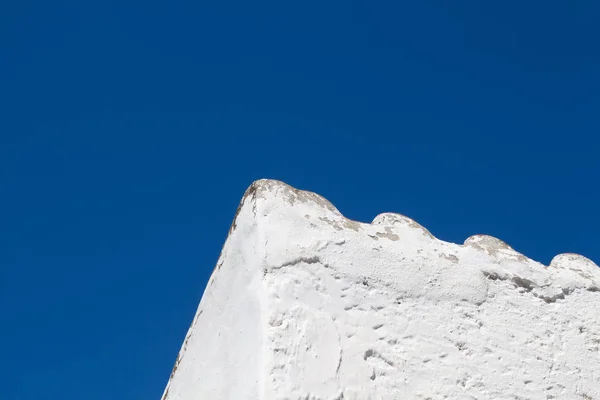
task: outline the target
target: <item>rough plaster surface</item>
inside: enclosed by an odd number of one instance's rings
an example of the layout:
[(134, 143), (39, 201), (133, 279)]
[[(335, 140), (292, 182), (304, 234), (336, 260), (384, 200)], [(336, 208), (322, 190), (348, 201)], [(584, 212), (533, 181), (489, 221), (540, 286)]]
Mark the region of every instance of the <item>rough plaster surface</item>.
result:
[(594, 263), (580, 255), (564, 254), (555, 257), (548, 267), (529, 259), (496, 238), (480, 235), (469, 237), (462, 246), (438, 240), (416, 222), (399, 214), (379, 214), (370, 225), (346, 219), (326, 200), (316, 194), (297, 190), (279, 181), (263, 180), (253, 183), (244, 196), (217, 265), (211, 277), (164, 394), (162, 400), (226, 400), (479, 399), (600, 399), (600, 271)]

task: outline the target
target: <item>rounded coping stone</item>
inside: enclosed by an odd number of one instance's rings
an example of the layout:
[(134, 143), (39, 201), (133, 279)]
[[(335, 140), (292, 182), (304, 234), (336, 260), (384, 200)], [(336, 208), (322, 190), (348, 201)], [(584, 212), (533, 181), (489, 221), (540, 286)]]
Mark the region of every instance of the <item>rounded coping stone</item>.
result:
[(401, 214), (388, 212), (386, 213), (382, 213), (376, 216), (373, 220), (371, 224), (374, 225), (392, 226), (399, 225), (404, 225), (419, 231), (429, 238), (435, 239), (435, 237), (424, 227), (418, 223), (414, 220)]
[(512, 247), (505, 242), (495, 237), (487, 235), (482, 234), (479, 234), (468, 237), (464, 242), (464, 245), (467, 246), (482, 247), (486, 249), (495, 250), (504, 249), (514, 251)]
[(597, 265), (591, 260), (581, 255), (573, 253), (565, 253), (555, 256), (551, 261), (549, 266), (555, 268), (561, 268), (582, 270), (586, 270), (594, 274), (600, 274), (600, 270)]

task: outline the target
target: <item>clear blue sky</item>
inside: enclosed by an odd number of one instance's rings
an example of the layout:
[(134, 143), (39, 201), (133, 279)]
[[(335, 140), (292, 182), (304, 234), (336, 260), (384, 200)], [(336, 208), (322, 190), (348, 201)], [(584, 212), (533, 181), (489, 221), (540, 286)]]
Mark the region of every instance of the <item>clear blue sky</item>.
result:
[(159, 399), (243, 192), (253, 180), (267, 176), (327, 196), (346, 216), (366, 222), (382, 211), (396, 211), (416, 219), (441, 239), (460, 243), (476, 232), (497, 236), (525, 254), (546, 264), (559, 252), (577, 252), (599, 262), (600, 146), (600, 9), (597, 1), (546, 2), (416, 1), (118, 1), (4, 1), (0, 7), (0, 365), (3, 400), (138, 400)]

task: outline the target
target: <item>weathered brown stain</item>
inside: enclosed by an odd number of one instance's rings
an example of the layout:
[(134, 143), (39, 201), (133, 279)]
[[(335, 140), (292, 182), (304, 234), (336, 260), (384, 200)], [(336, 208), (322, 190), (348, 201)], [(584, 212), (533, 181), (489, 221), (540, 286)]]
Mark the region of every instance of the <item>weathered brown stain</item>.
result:
[(389, 227), (385, 227), (385, 233), (379, 232), (376, 233), (377, 236), (382, 238), (386, 238), (393, 241), (398, 241), (400, 238), (397, 234), (393, 233), (391, 228)]
[(235, 230), (237, 227), (237, 219), (246, 200), (247, 199), (252, 196), (255, 196), (257, 189), (257, 183), (255, 182), (251, 184), (244, 194), (238, 206), (228, 233), (228, 236), (232, 234)]
[[(187, 349), (188, 342), (191, 336), (191, 331), (197, 321), (197, 317), (195, 317), (191, 324), (186, 337), (183, 345), (176, 359), (174, 366), (170, 375), (169, 382), (166, 391), (161, 400), (165, 400), (167, 398), (170, 386), (171, 381), (172, 381), (181, 361), (181, 360), (185, 353)], [(197, 316), (201, 315), (203, 311), (201, 309)]]
[(459, 261), (458, 257), (452, 254), (449, 255), (442, 253), (438, 256), (444, 258), (450, 261), (455, 264), (457, 264)]

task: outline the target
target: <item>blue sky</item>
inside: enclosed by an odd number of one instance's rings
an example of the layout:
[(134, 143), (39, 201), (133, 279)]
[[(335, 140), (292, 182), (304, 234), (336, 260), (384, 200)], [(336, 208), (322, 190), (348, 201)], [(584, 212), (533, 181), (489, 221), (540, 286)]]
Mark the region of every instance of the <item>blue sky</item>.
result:
[(5, 1), (0, 7), (0, 368), (3, 400), (159, 399), (244, 190), (256, 178), (271, 177), (326, 196), (348, 217), (366, 222), (385, 210), (412, 216), (441, 239), (460, 243), (476, 232), (497, 236), (528, 256), (547, 264), (556, 253), (576, 252), (600, 262), (599, 232), (600, 56), (598, 49), (600, 7), (597, 2), (361, 1), (223, 1)]

